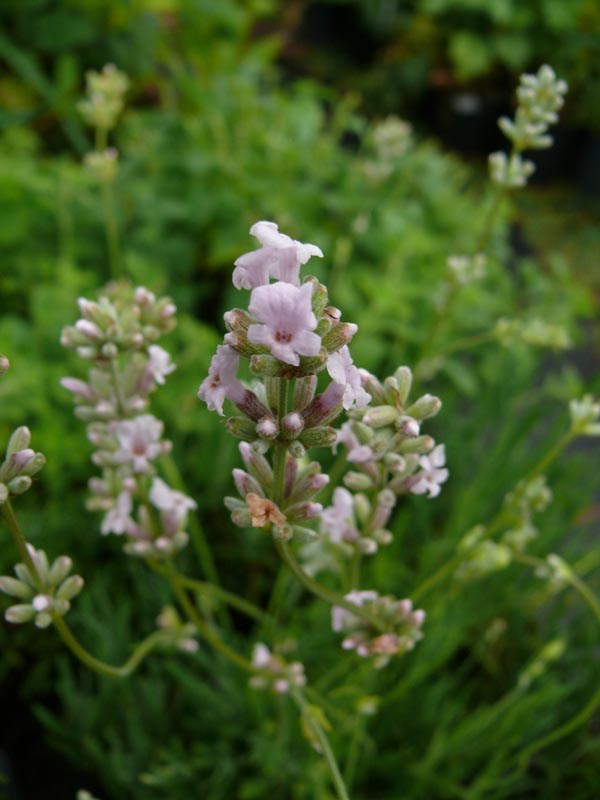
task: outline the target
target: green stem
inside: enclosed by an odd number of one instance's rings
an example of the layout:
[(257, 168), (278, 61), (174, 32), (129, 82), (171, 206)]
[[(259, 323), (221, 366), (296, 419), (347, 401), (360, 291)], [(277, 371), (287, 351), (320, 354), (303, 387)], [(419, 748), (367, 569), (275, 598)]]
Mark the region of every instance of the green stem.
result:
[(130, 658), (122, 665), (118, 667), (108, 664), (98, 659), (88, 652), (79, 642), (61, 616), (53, 614), (52, 619), (53, 624), (63, 642), (80, 661), (96, 672), (107, 677), (116, 678), (126, 678), (134, 672), (141, 662), (153, 649), (166, 640), (165, 631), (155, 631), (137, 645)]
[(204, 621), (200, 616), (195, 607), (189, 599), (175, 569), (169, 563), (168, 568), (168, 575), (169, 581), (181, 605), (189, 619), (194, 625), (201, 636), (216, 650), (222, 655), (229, 660), (246, 671), (252, 672), (256, 672), (254, 666), (246, 659), (241, 656), (224, 642), (219, 637)]
[(340, 800), (351, 800), (349, 795), (329, 741), (325, 732), (312, 712), (308, 703), (299, 689), (293, 688), (291, 691), (291, 695), (306, 720), (312, 729), (317, 740), (321, 748), (322, 753), (328, 764), (332, 776), (332, 780)]
[(40, 576), (28, 549), (26, 540), (15, 515), (11, 504), (8, 500), (0, 506), (11, 535), (18, 549), (22, 559), (29, 572), (33, 582), (37, 588), (42, 588)]
[(352, 603), (343, 596), (317, 582), (305, 572), (293, 553), (287, 542), (281, 540), (276, 542), (277, 549), (281, 557), (296, 577), (305, 587), (310, 592), (329, 604), (341, 607), (366, 621), (377, 630), (385, 631), (385, 627), (380, 620), (363, 608)]
[(354, 725), (344, 769), (344, 777), (346, 785), (350, 789), (353, 785), (356, 768), (360, 752), (360, 743), (364, 733), (365, 719), (363, 715), (358, 722)]
[[(179, 583), (183, 588), (187, 588), (199, 595), (207, 595), (216, 599), (237, 609), (248, 616), (267, 625), (274, 625), (274, 620), (267, 613), (257, 606), (249, 601), (212, 583), (191, 578), (183, 575), (173, 568)], [(167, 576), (169, 571), (165, 569), (160, 565), (155, 562), (149, 562), (149, 564), (153, 570), (162, 575)]]

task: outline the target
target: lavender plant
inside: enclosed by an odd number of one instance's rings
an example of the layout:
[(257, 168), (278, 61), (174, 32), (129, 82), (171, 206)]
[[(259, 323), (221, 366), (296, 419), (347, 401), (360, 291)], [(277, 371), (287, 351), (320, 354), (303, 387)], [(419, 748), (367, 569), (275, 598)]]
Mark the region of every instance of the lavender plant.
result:
[[(331, 636), (340, 635), (341, 659), (354, 658), (368, 670), (379, 670), (412, 651), (427, 633), (425, 597), (443, 581), (452, 580), (455, 591), (517, 562), (532, 567), (554, 592), (571, 585), (600, 619), (600, 603), (573, 568), (557, 554), (534, 558), (527, 550), (538, 534), (534, 520), (553, 496), (544, 476), (549, 465), (576, 436), (600, 436), (600, 406), (590, 394), (570, 403), (571, 429), (506, 496), (498, 515), (466, 532), (452, 557), (418, 586), (398, 586), (398, 596), (363, 587), (363, 566), (393, 541), (392, 513), (408, 494), (434, 501), (449, 478), (444, 447), (427, 433), (427, 422), (441, 412), (441, 399), (415, 390), (412, 370), (404, 364), (382, 380), (355, 365), (349, 348), (358, 331), (330, 301), (328, 288), (314, 276), (301, 274), (311, 258), (325, 258), (319, 246), (294, 240), (269, 221), (258, 221), (250, 230), (260, 246), (236, 259), (231, 282), (244, 300), (223, 316), (227, 331), (197, 392), (208, 408), (223, 418), (225, 431), (237, 440), (242, 466), (232, 470), (237, 495), (224, 498), (233, 523), (254, 537), (262, 532), (301, 587), (331, 607)], [(45, 458), (31, 448), (28, 428), (18, 428), (9, 441), (0, 471), (0, 509), (22, 559), (13, 576), (0, 577), (0, 591), (19, 601), (4, 613), (8, 622), (53, 626), (71, 652), (91, 669), (110, 678), (128, 678), (154, 649), (196, 654), (200, 639), (247, 674), (249, 688), (287, 696), (298, 706), (303, 734), (326, 761), (338, 798), (349, 798), (349, 789), (329, 740), (328, 705), (302, 661), (290, 659), (284, 635), (270, 613), (212, 581), (183, 575), (175, 561), (187, 544), (197, 502), (168, 477), (174, 473), (163, 422), (151, 412), (151, 398), (176, 368), (169, 353), (157, 342), (174, 328), (176, 309), (171, 299), (119, 279), (107, 285), (97, 300), (79, 299), (80, 318), (62, 331), (61, 343), (88, 364), (86, 379), (67, 377), (61, 383), (74, 397), (75, 415), (85, 423), (99, 474), (89, 480), (88, 510), (101, 513), (100, 533), (122, 537), (125, 552), (168, 581), (175, 603), (162, 609), (155, 628), (120, 666), (106, 663), (86, 650), (64, 619), (84, 583), (67, 555), (50, 563), (45, 553), (29, 545), (14, 514), (12, 502), (29, 489)], [(491, 159), (492, 178), (504, 191), (523, 185), (532, 169), (520, 158), (523, 150), (548, 146), (547, 125), (554, 120), (566, 88), (547, 67), (523, 79), (515, 121), (501, 123), (513, 144), (513, 155)], [(106, 149), (106, 138), (122, 108), (127, 81), (116, 69), (89, 76), (89, 93), (81, 111), (96, 130), (97, 150), (86, 160), (100, 183), (106, 212), (107, 244), (114, 274), (118, 275), (118, 241), (110, 190), (119, 162)], [(248, 655), (236, 649), (201, 601), (208, 597), (264, 624)], [(448, 279), (439, 308), (445, 311), (462, 286), (480, 277), (485, 267), (484, 247), (490, 221), (471, 255), (448, 258)], [(508, 322), (496, 326), (498, 339), (520, 336), (532, 342), (565, 346), (563, 334), (543, 322), (527, 328)], [(517, 689), (522, 692), (563, 650), (560, 643), (544, 650), (523, 671)], [(420, 365), (426, 364), (444, 322), (441, 314), (424, 344)], [(329, 474), (314, 453), (331, 451), (337, 455)], [(551, 739), (547, 737), (519, 755), (522, 762)], [(0, 375), (8, 370), (8, 359), (0, 356)], [(326, 490), (331, 499), (325, 507), (319, 499)]]

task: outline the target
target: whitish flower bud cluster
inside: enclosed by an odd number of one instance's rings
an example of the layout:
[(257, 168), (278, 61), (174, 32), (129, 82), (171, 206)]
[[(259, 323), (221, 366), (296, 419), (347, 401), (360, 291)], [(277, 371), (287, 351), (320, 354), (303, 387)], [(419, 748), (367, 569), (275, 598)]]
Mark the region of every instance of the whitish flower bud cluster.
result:
[(477, 525), (466, 534), (460, 542), (458, 550), (464, 559), (455, 571), (455, 578), (460, 581), (478, 580), (491, 573), (505, 568), (512, 563), (513, 556), (524, 552), (531, 541), (537, 537), (538, 531), (533, 522), (534, 515), (545, 510), (552, 499), (552, 493), (548, 486), (544, 474), (521, 482), (507, 495), (504, 500), (503, 516), (508, 520), (499, 541), (492, 541), (487, 538), (488, 530), (484, 525)]
[[(64, 327), (61, 336), (61, 344), (70, 349), (75, 349), (80, 358), (101, 363), (110, 361), (120, 354), (145, 350), (175, 326), (174, 316), (176, 308), (169, 297), (156, 298), (152, 292), (142, 287), (134, 289), (127, 284), (109, 284), (97, 302), (81, 298), (78, 302), (81, 318), (72, 326)], [(159, 356), (154, 365), (161, 378), (171, 370), (160, 362)]]
[(129, 84), (127, 76), (112, 64), (106, 64), (100, 72), (91, 70), (86, 73), (86, 98), (79, 103), (78, 108), (88, 125), (94, 128), (106, 131), (110, 130), (116, 125), (117, 119), (124, 107), (124, 100)]
[(8, 358), (4, 355), (0, 353), (0, 376), (6, 373), (8, 370), (10, 366), (10, 362)]
[(332, 630), (346, 634), (341, 646), (346, 650), (355, 650), (360, 657), (374, 657), (373, 667), (382, 668), (387, 664), (392, 656), (401, 655), (413, 649), (415, 645), (422, 637), (421, 629), (425, 619), (425, 612), (419, 609), (414, 610), (410, 599), (398, 600), (391, 596), (380, 597), (376, 591), (369, 590), (349, 592), (345, 597), (347, 601), (368, 611), (373, 617), (381, 622), (383, 633), (370, 625), (368, 621), (339, 606), (334, 606), (332, 610)]
[(596, 401), (591, 394), (586, 394), (580, 400), (574, 399), (570, 401), (569, 408), (573, 433), (579, 435), (600, 436), (600, 402)]
[(184, 623), (181, 619), (176, 609), (172, 605), (164, 606), (156, 621), (158, 628), (166, 634), (165, 644), (187, 653), (193, 653), (197, 652), (199, 648), (199, 644), (196, 638), (197, 632), (195, 625), (192, 623)]
[(72, 568), (72, 560), (67, 556), (60, 556), (50, 565), (44, 550), (37, 550), (28, 544), (27, 548), (36, 572), (34, 577), (23, 562), (14, 567), (16, 578), (5, 576), (0, 577), (0, 591), (21, 602), (6, 609), (5, 618), (8, 622), (19, 624), (33, 621), (38, 628), (48, 627), (52, 621), (52, 615), (64, 616), (70, 608), (70, 601), (80, 593), (85, 582), (79, 575), (69, 575)]
[(545, 347), (556, 350), (568, 349), (573, 345), (567, 330), (561, 326), (538, 319), (524, 320), (502, 318), (497, 321), (494, 330), (494, 335), (499, 342), (505, 346), (509, 347), (516, 343), (520, 342), (538, 347)]
[(119, 285), (111, 287), (96, 303), (80, 298), (79, 305), (83, 317), (74, 326), (63, 330), (62, 341), (67, 347), (74, 347), (80, 356), (93, 362), (86, 382), (76, 378), (64, 378), (60, 383), (74, 395), (76, 416), (88, 423), (87, 436), (96, 447), (91, 460), (102, 469), (102, 476), (89, 481), (92, 495), (87, 504), (89, 509), (104, 512), (101, 532), (127, 536), (126, 552), (140, 556), (167, 557), (183, 548), (189, 539), (185, 527), (189, 510), (196, 507), (195, 501), (172, 489), (156, 475), (156, 461), (171, 449), (171, 443), (163, 439), (163, 423), (147, 411), (150, 395), (175, 368), (168, 353), (155, 343), (158, 337), (173, 328), (175, 308), (169, 298), (158, 299), (147, 289)]
[(553, 592), (557, 592), (563, 589), (570, 582), (573, 573), (568, 563), (557, 554), (552, 553), (547, 556), (544, 563), (539, 565), (535, 571), (536, 576), (541, 579), (548, 581), (550, 588)]
[(264, 643), (257, 643), (254, 647), (252, 655), (252, 664), (258, 672), (249, 679), (249, 684), (252, 688), (260, 690), (269, 690), (276, 694), (287, 694), (292, 687), (300, 688), (307, 684), (303, 665), (299, 662), (287, 662), (279, 655), (272, 653)]
[(372, 155), (364, 161), (362, 167), (366, 176), (374, 182), (378, 182), (387, 179), (394, 171), (398, 163), (409, 150), (412, 140), (412, 128), (409, 123), (396, 116), (391, 115), (373, 126), (370, 137), (372, 148)]
[(43, 454), (30, 448), (31, 435), (28, 427), (22, 426), (14, 431), (9, 440), (4, 461), (0, 466), (0, 505), (4, 503), (12, 496), (22, 494), (30, 488), (32, 483), (32, 477), (45, 465), (45, 458)]
[(492, 181), (507, 187), (517, 187), (525, 185), (529, 176), (534, 172), (534, 166), (532, 162), (521, 158), (520, 153), (525, 150), (542, 149), (552, 146), (553, 139), (548, 133), (548, 127), (558, 121), (558, 110), (562, 107), (568, 87), (565, 81), (558, 79), (550, 66), (544, 64), (535, 75), (526, 74), (521, 76), (517, 93), (518, 105), (514, 120), (504, 117), (499, 120), (499, 127), (511, 142), (513, 147), (510, 157), (501, 152), (490, 154), (490, 170)]

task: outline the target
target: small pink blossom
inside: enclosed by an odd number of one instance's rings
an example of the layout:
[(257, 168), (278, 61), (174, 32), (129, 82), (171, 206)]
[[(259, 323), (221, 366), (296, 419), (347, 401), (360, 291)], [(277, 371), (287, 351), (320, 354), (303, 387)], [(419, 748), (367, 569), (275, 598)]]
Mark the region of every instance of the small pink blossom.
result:
[(177, 367), (171, 360), (170, 354), (158, 345), (151, 345), (148, 349), (149, 360), (145, 370), (157, 384), (165, 384), (165, 376), (172, 373)]
[(320, 525), (322, 534), (327, 535), (332, 542), (337, 543), (344, 541), (355, 541), (360, 537), (355, 523), (353, 495), (346, 489), (338, 486), (333, 493), (333, 504), (322, 512)]
[(371, 395), (366, 392), (362, 385), (360, 372), (354, 365), (348, 346), (344, 345), (340, 350), (333, 353), (329, 356), (327, 363), (327, 370), (332, 379), (337, 383), (345, 385), (343, 400), (343, 407), (347, 410), (354, 407), (359, 408), (365, 407), (371, 401)]
[(318, 354), (321, 346), (321, 338), (313, 332), (318, 323), (311, 307), (312, 284), (306, 283), (299, 288), (288, 283), (279, 282), (253, 289), (249, 306), (249, 311), (260, 324), (249, 325), (248, 338), (251, 343), (267, 345), (275, 357), (284, 362), (295, 366), (299, 365), (299, 356), (314, 356)]
[(410, 491), (415, 494), (423, 494), (427, 492), (430, 499), (439, 495), (441, 491), (441, 484), (445, 482), (449, 475), (448, 469), (444, 468), (445, 462), (445, 450), (444, 445), (439, 445), (428, 455), (424, 455), (419, 458), (419, 465), (422, 469), (414, 476), (415, 482), (411, 487)]
[(260, 221), (251, 226), (250, 233), (258, 239), (262, 246), (260, 249), (242, 255), (236, 261), (232, 279), (235, 287), (239, 289), (253, 289), (259, 286), (268, 284), (271, 278), (298, 285), (300, 266), (304, 264), (313, 256), (323, 257), (322, 251), (315, 245), (301, 243), (278, 231), (278, 227), (274, 222)]
[(347, 461), (353, 463), (364, 463), (374, 459), (374, 453), (370, 446), (361, 444), (352, 429), (352, 424), (346, 421), (339, 430), (335, 447), (340, 443), (344, 445), (348, 451)]
[[(332, 611), (332, 629), (336, 632), (352, 629), (358, 624), (362, 624), (361, 619), (357, 617), (349, 611), (339, 606), (333, 606)], [(379, 593), (373, 590), (354, 590), (345, 595), (345, 599), (354, 605), (361, 607), (366, 603), (370, 603), (378, 599)]]
[(226, 398), (235, 402), (243, 400), (244, 390), (241, 384), (236, 378), (239, 362), (239, 356), (236, 351), (227, 345), (220, 345), (211, 361), (208, 375), (202, 383), (199, 390), (198, 395), (206, 403), (209, 410), (215, 410), (223, 417), (223, 404)]
[(115, 455), (116, 460), (122, 463), (131, 463), (134, 472), (148, 472), (150, 468), (150, 462), (155, 459), (164, 452), (164, 447), (160, 440), (163, 430), (163, 424), (152, 415), (142, 415), (131, 419), (118, 422), (115, 431), (117, 440), (119, 444), (119, 448)]
[(108, 511), (103, 520), (101, 527), (101, 533), (105, 535), (111, 533), (119, 535), (130, 531), (134, 525), (131, 515), (133, 507), (133, 503), (131, 495), (128, 491), (122, 491), (116, 499), (115, 505)]
[(153, 480), (149, 495), (149, 499), (154, 506), (160, 510), (172, 516), (180, 523), (185, 520), (188, 511), (197, 508), (197, 503), (191, 498), (179, 491), (171, 489), (162, 479), (155, 477)]

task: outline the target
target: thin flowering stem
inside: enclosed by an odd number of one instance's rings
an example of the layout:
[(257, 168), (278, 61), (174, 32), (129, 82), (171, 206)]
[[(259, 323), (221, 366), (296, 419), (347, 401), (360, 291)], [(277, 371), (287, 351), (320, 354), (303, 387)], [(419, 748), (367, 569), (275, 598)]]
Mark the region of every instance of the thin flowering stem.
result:
[(40, 577), (30, 554), (25, 537), (22, 531), (11, 504), (7, 499), (0, 507), (12, 537), (18, 549), (24, 564), (25, 564), (35, 585), (39, 588), (41, 586)]
[[(219, 586), (209, 582), (199, 580), (183, 575), (173, 568), (176, 573), (179, 584), (201, 596), (210, 596), (238, 610), (266, 626), (275, 626), (275, 620), (266, 612), (254, 604), (234, 593), (228, 591)], [(163, 576), (167, 576), (170, 572), (157, 562), (149, 560), (149, 564), (152, 569)]]
[(56, 614), (52, 614), (52, 623), (63, 642), (73, 654), (77, 658), (88, 667), (99, 674), (107, 677), (121, 679), (129, 677), (146, 657), (158, 646), (167, 642), (167, 637), (164, 631), (155, 631), (137, 645), (129, 659), (120, 666), (114, 666), (100, 660), (87, 651), (76, 638), (62, 617)]
[(340, 800), (350, 800), (350, 796), (348, 792), (334, 754), (326, 734), (322, 727), (311, 711), (310, 707), (301, 691), (297, 688), (292, 688), (290, 692), (300, 711), (310, 726), (321, 748), (322, 753), (328, 764), (332, 776), (332, 780)]
[(344, 597), (319, 583), (306, 573), (296, 558), (286, 541), (276, 541), (276, 547), (281, 557), (296, 577), (305, 587), (309, 591), (331, 605), (338, 606), (365, 620), (376, 629), (384, 631), (385, 627), (380, 620), (360, 606), (353, 604)]
[(175, 594), (188, 618), (194, 625), (199, 633), (213, 648), (230, 661), (246, 671), (252, 672), (256, 671), (252, 663), (240, 655), (219, 638), (219, 637), (204, 621), (187, 595), (185, 589), (178, 574), (171, 564), (168, 564), (168, 578)]

